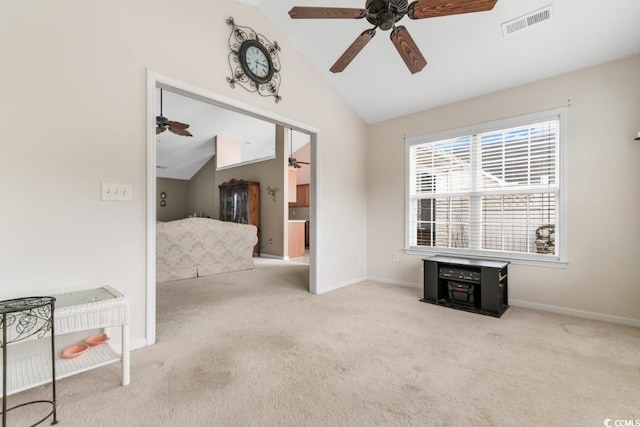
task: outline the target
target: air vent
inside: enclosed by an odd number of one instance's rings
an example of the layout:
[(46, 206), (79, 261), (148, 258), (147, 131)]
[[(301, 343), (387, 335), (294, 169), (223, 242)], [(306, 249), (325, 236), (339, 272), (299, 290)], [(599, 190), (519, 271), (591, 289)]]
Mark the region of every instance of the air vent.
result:
[(549, 5), (541, 9), (530, 13), (524, 16), (506, 22), (502, 24), (502, 28), (503, 36), (506, 36), (518, 31), (523, 30), (529, 27), (551, 19), (552, 15), (552, 5)]

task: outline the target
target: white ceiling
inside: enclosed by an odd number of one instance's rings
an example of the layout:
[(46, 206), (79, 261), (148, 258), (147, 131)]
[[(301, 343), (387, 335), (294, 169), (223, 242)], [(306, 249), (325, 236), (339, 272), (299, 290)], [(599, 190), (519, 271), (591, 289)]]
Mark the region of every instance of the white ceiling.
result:
[[(275, 139), (275, 126), (270, 123), (221, 108), (201, 101), (163, 90), (163, 115), (169, 120), (190, 124), (189, 130), (194, 137), (186, 137), (173, 134), (168, 130), (156, 136), (157, 143), (156, 158), (156, 177), (188, 180), (209, 161), (215, 152), (215, 136), (219, 135), (256, 144), (264, 144)], [(156, 89), (158, 102), (155, 112), (160, 113), (160, 89)]]
[[(156, 136), (156, 177), (189, 180), (212, 158), (215, 152), (215, 136), (222, 136), (242, 141), (247, 152), (253, 149), (259, 152), (264, 152), (264, 147), (275, 143), (275, 125), (271, 123), (222, 108), (202, 101), (177, 94), (165, 89), (163, 93), (163, 115), (169, 120), (190, 124), (188, 131), (194, 136), (190, 137), (175, 135), (168, 130)], [(292, 144), (294, 151), (309, 142), (309, 135), (294, 131)], [(156, 115), (160, 115), (160, 89), (156, 88), (157, 100)]]
[[(389, 32), (380, 31), (341, 74), (329, 73), (329, 68), (360, 33), (372, 26), (364, 19), (292, 20), (287, 13), (294, 6), (327, 6), (364, 8), (366, 0), (236, 0), (259, 9), (281, 32), (365, 122), (374, 123), (531, 82), (627, 56), (640, 53), (640, 0), (558, 0), (551, 4), (548, 0), (499, 0), (492, 11), (418, 20), (412, 20), (405, 16), (398, 24), (406, 26), (428, 62), (423, 71), (412, 76), (389, 39)], [(274, 132), (272, 124), (164, 90), (164, 115), (169, 119), (190, 124), (191, 138), (174, 135), (167, 131), (158, 136), (157, 153), (157, 177), (189, 179), (214, 155), (214, 136), (221, 135), (258, 145), (274, 140)], [(552, 4), (551, 19), (505, 37), (502, 33), (501, 24)], [(294, 151), (309, 140), (307, 136), (299, 133), (294, 143)], [(280, 55), (282, 66), (287, 67), (287, 53), (284, 49)], [(270, 34), (264, 35), (272, 41), (277, 38)], [(281, 89), (286, 92), (286, 77)]]
[[(389, 32), (380, 31), (341, 74), (329, 73), (329, 68), (362, 31), (372, 27), (365, 19), (297, 19), (290, 19), (287, 12), (294, 6), (327, 6), (364, 8), (366, 0), (236, 0), (244, 3), (255, 4), (341, 96), (366, 123), (373, 123), (516, 86), (630, 55), (640, 53), (640, 0), (558, 0), (552, 3), (552, 19), (503, 38), (501, 24), (549, 5), (550, 0), (499, 0), (492, 11), (418, 20), (412, 20), (405, 16), (398, 24), (406, 26), (428, 62), (423, 71), (412, 76), (389, 39)], [(287, 66), (287, 52), (283, 50), (280, 55), (283, 68)], [(282, 91), (286, 92), (286, 77), (282, 84)], [(273, 41), (273, 34), (264, 34)]]

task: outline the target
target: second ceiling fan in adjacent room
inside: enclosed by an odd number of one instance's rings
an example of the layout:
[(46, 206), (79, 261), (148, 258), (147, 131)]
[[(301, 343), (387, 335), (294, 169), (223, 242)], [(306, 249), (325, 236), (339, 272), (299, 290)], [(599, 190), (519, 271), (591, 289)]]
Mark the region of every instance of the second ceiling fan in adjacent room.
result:
[(156, 135), (161, 133), (168, 129), (171, 132), (178, 135), (190, 137), (193, 136), (187, 129), (191, 125), (175, 121), (168, 120), (163, 114), (163, 89), (160, 89), (160, 115), (156, 117)]

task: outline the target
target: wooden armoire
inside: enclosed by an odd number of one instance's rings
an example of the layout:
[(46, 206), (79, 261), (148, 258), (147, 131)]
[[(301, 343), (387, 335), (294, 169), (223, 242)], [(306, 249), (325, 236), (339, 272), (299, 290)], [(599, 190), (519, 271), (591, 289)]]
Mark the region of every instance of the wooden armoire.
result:
[(256, 182), (232, 179), (220, 185), (219, 214), (219, 219), (223, 221), (227, 221), (245, 224), (250, 224), (255, 225), (258, 229), (258, 241), (254, 248), (254, 254), (260, 255), (260, 184)]

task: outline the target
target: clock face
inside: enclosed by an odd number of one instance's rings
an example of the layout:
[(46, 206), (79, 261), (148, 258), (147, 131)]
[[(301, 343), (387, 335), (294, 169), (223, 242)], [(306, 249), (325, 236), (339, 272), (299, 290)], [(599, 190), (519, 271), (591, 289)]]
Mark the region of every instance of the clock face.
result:
[(265, 83), (270, 80), (274, 73), (273, 64), (265, 48), (258, 42), (254, 40), (246, 40), (243, 44), (240, 50), (239, 55), (240, 63), (243, 69), (249, 78), (259, 83)]
[(260, 77), (264, 77), (268, 74), (269, 68), (269, 63), (267, 58), (265, 54), (261, 50), (254, 46), (252, 46), (247, 49), (246, 56), (246, 63), (248, 67), (255, 75)]

